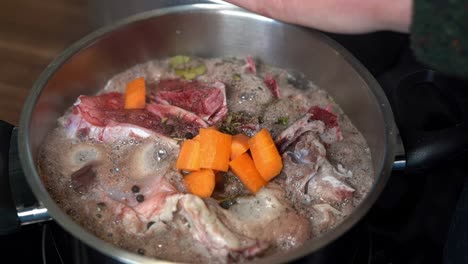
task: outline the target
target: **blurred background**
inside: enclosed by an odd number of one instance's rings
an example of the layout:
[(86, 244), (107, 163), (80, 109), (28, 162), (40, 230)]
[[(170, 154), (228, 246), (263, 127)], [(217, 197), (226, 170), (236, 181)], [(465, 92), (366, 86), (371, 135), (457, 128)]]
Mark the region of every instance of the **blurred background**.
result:
[(44, 1), (30, 0), (0, 1), (0, 104), (1, 108), (0, 119), (17, 125), (23, 103), (35, 80), (55, 56), (69, 45), (83, 36), (90, 31), (88, 16), (88, 5), (87, 0), (50, 0)]
[(142, 11), (162, 6), (177, 5), (182, 3), (209, 2), (211, 1), (179, 0), (137, 0), (133, 1), (127, 0), (49, 0), (45, 1), (29, 0), (0, 0), (0, 119), (8, 122), (14, 125), (18, 125), (21, 109), (29, 91), (37, 77), (58, 54), (74, 42), (78, 40), (97, 27), (106, 25), (120, 18)]

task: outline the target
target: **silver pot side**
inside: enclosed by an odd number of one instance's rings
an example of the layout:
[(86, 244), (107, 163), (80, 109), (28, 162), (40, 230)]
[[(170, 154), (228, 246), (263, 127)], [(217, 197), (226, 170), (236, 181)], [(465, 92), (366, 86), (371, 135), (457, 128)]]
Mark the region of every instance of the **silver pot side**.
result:
[(317, 31), (286, 24), (232, 7), (213, 4), (197, 4), (160, 9), (142, 13), (91, 33), (71, 46), (53, 60), (36, 81), (25, 103), (21, 117), (19, 131), (19, 149), (22, 166), (28, 182), (38, 200), (47, 208), (50, 215), (68, 232), (95, 249), (124, 263), (166, 263), (128, 252), (102, 241), (77, 224), (63, 212), (51, 198), (44, 187), (35, 165), (36, 153), (45, 136), (55, 127), (57, 118), (82, 94), (94, 94), (114, 75), (134, 65), (148, 60), (181, 54), (195, 55), (205, 57), (254, 55), (269, 64), (304, 73), (308, 79), (329, 92), (365, 137), (371, 150), (375, 174), (375, 182), (369, 194), (353, 213), (338, 226), (329, 232), (284, 255), (264, 258), (258, 263), (280, 263), (287, 262), (312, 253), (330, 243), (347, 231), (365, 215), (382, 191), (389, 177), (394, 157), (396, 130), (390, 106), (380, 86), (365, 68), (341, 46)]

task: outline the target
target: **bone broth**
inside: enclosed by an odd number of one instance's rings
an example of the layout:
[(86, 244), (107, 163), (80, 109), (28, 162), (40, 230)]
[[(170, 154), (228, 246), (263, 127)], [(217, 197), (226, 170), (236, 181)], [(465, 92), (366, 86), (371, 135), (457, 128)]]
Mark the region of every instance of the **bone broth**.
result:
[[(38, 156), (38, 168), (47, 190), (63, 210), (78, 223), (100, 238), (132, 252), (164, 260), (199, 263), (241, 262), (287, 251), (321, 235), (341, 223), (364, 198), (372, 186), (374, 173), (369, 149), (364, 138), (330, 96), (301, 75), (256, 62), (252, 59), (228, 58), (205, 59), (178, 56), (163, 60), (157, 60), (136, 66), (113, 77), (96, 95), (81, 95), (59, 121), (42, 146)], [(253, 138), (262, 133), (272, 139), (271, 144), (259, 147), (273, 152), (261, 167), (252, 144), (263, 144), (269, 140)], [(204, 165), (210, 157), (221, 160), (220, 156), (229, 158), (221, 168)], [(138, 79), (140, 87), (132, 92), (129, 87)], [(216, 146), (205, 146), (204, 137), (208, 137)], [(139, 97), (139, 104), (128, 101)], [(209, 153), (203, 153), (203, 149), (214, 149)]]

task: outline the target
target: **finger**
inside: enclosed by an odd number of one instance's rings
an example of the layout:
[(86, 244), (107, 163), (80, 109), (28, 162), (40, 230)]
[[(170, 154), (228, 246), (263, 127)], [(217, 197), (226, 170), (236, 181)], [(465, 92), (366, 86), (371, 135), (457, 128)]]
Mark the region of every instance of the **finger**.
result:
[[(225, 0), (228, 2), (264, 16), (276, 18), (289, 21), (291, 20), (291, 9), (286, 8), (287, 0)], [(289, 2), (295, 2), (294, 0)]]

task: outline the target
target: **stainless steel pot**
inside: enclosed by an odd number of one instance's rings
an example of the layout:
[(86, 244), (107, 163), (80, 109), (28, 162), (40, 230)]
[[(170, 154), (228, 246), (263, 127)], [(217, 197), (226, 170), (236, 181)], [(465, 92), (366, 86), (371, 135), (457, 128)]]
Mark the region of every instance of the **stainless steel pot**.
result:
[(369, 194), (350, 216), (334, 229), (319, 238), (313, 240), (285, 255), (265, 258), (260, 263), (277, 263), (290, 261), (314, 252), (330, 243), (347, 231), (361, 219), (373, 204), (383, 189), (390, 174), (395, 155), (396, 128), (390, 106), (382, 90), (376, 81), (362, 65), (341, 46), (317, 31), (286, 24), (232, 7), (212, 4), (194, 4), (151, 11), (137, 15), (105, 28), (100, 29), (72, 45), (54, 60), (38, 78), (24, 106), (19, 126), (18, 143), (21, 165), (28, 183), (34, 194), (48, 214), (66, 230), (93, 248), (120, 261), (128, 263), (161, 263), (123, 250), (99, 239), (70, 219), (49, 196), (36, 169), (36, 156), (38, 148), (48, 133), (54, 128), (57, 118), (82, 94), (93, 94), (99, 89), (114, 75), (134, 65), (152, 59), (182, 54), (206, 57), (229, 56), (251, 54), (269, 64), (302, 72), (317, 85), (329, 92), (363, 134), (370, 146), (375, 172), (375, 182)]

